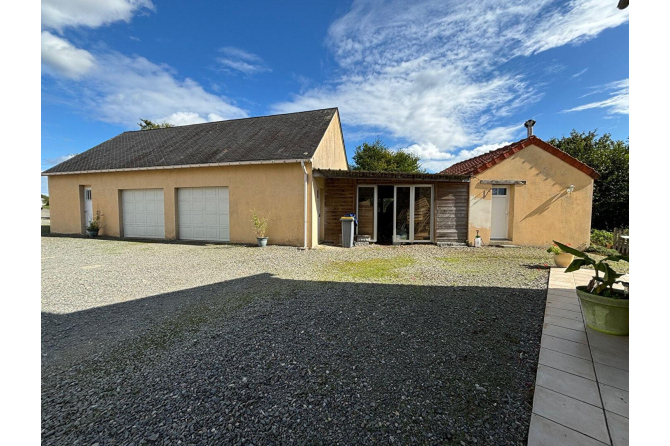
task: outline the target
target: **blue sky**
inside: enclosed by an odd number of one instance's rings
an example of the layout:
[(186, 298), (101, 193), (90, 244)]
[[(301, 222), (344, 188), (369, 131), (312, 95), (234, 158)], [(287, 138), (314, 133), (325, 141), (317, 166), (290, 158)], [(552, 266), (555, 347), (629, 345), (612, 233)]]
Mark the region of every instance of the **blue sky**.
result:
[(507, 2), (418, 1), (413, 3), (370, 1), (299, 1), (193, 2), (134, 0), (91, 2), (84, 0), (42, 0), (42, 170), (124, 131), (136, 129), (140, 118), (184, 124), (339, 106), (349, 157), (360, 142), (380, 138), (394, 149), (405, 148), (421, 156), (425, 167), (432, 171), (525, 137), (524, 120), (536, 119), (536, 135), (546, 139), (567, 134), (573, 129), (612, 134), (615, 139), (627, 139), (629, 130), (628, 99), (628, 10), (618, 11), (614, 0)]

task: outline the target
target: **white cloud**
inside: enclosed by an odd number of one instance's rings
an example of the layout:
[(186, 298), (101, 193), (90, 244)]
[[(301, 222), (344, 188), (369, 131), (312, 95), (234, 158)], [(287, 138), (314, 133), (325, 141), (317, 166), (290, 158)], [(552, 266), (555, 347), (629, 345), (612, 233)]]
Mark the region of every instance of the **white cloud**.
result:
[(588, 69), (589, 68), (585, 68), (577, 73), (572, 75), (571, 78), (576, 78), (584, 74)]
[(605, 91), (609, 93), (611, 97), (605, 100), (592, 102), (569, 109), (563, 111), (564, 113), (580, 111), (597, 108), (606, 109), (609, 114), (629, 114), (629, 79), (624, 79), (624, 80), (613, 82), (597, 88), (593, 94)]
[[(207, 92), (199, 83), (189, 78), (182, 78), (169, 66), (156, 64), (142, 57), (136, 56), (131, 57), (115, 52), (91, 52), (77, 48), (68, 41), (45, 30), (42, 34), (42, 60), (45, 73), (56, 76), (63, 76), (77, 82), (75, 86), (68, 86), (64, 89), (84, 112), (96, 119), (135, 128), (139, 119), (148, 119), (180, 125), (234, 118), (246, 117), (248, 113), (233, 104), (227, 98)], [(107, 0), (102, 2), (83, 0), (42, 0), (42, 28), (60, 31), (67, 27), (97, 27), (119, 21), (129, 22), (133, 15), (145, 10), (153, 10), (155, 5), (149, 0)], [(257, 56), (238, 51), (236, 57), (252, 60)]]
[(173, 125), (179, 126), (183, 125), (198, 124), (207, 122), (220, 121), (225, 119), (225, 118), (215, 113), (210, 113), (205, 116), (202, 116), (197, 113), (191, 112), (176, 112), (162, 118), (157, 119), (156, 122), (162, 123), (167, 122)]
[(456, 163), (511, 144), (511, 142), (500, 142), (489, 144), (481, 145), (470, 150), (461, 150), (456, 153), (451, 153), (440, 150), (438, 147), (430, 143), (425, 145), (413, 144), (405, 150), (421, 157), (422, 161), (422, 166), (431, 172), (439, 172)]
[(45, 170), (55, 165), (59, 164), (72, 158), (78, 154), (68, 154), (66, 155), (65, 155), (53, 158), (47, 158), (42, 160), (42, 166)]
[(46, 68), (69, 78), (76, 79), (80, 78), (91, 70), (95, 64), (95, 59), (93, 55), (85, 50), (76, 48), (68, 41), (54, 35), (47, 31), (42, 31), (41, 36), (41, 55), (42, 61)]
[(224, 47), (219, 50), (224, 56), (217, 58), (217, 60), (224, 71), (237, 71), (249, 75), (261, 72), (267, 72), (271, 71), (260, 56), (234, 47)]
[(129, 22), (135, 13), (144, 10), (155, 10), (153, 3), (149, 0), (106, 0), (102, 1), (80, 0), (42, 0), (41, 15), (43, 28), (52, 29), (60, 32), (67, 27), (77, 27), (81, 26), (94, 28), (120, 21)]
[[(537, 53), (568, 44), (579, 44), (596, 36), (604, 30), (616, 27), (627, 22), (629, 17), (628, 10), (621, 11), (612, 6), (612, 2), (608, 0), (573, 0), (565, 4), (561, 4), (546, 8), (549, 12), (539, 15), (543, 23), (525, 23), (523, 27), (532, 29), (523, 40), (523, 45), (517, 50), (517, 54), (528, 55)], [(531, 6), (542, 8), (533, 2)]]
[(140, 118), (181, 125), (218, 120), (246, 117), (247, 112), (232, 104), (227, 98), (207, 92), (199, 83), (189, 78), (181, 79), (173, 69), (166, 65), (158, 65), (142, 57), (130, 57), (117, 53), (97, 54), (98, 65), (80, 84), (82, 96), (80, 99), (95, 116), (102, 121), (134, 127)]
[(548, 0), (533, 2), (502, 2), (491, 0), (472, 2), (432, 0), (412, 3), (411, 9), (401, 0), (386, 2), (359, 0), (352, 4), (350, 11), (331, 25), (326, 42), (339, 67), (337, 77), (320, 86), (310, 88), (288, 101), (274, 105), (274, 112), (285, 112), (339, 106), (344, 125), (357, 131), (384, 132), (396, 139), (421, 148), (425, 166), (441, 165), (460, 149), (513, 139), (526, 133), (521, 124), (509, 125), (508, 116), (542, 97), (532, 78), (524, 73), (511, 71), (506, 62), (515, 57), (525, 57), (563, 45), (580, 43), (628, 20), (628, 12), (614, 9), (608, 1), (587, 0), (565, 4)]

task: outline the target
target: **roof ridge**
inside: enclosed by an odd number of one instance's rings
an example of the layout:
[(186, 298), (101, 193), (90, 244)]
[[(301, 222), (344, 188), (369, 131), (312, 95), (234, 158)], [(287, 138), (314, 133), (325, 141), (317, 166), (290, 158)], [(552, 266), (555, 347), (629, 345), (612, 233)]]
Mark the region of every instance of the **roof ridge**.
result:
[[(486, 156), (494, 152), (509, 148), (517, 145), (530, 138), (527, 137), (518, 141), (497, 148), (481, 154), (475, 156), (459, 162), (454, 164), (443, 170), (444, 171), (453, 168), (462, 164), (467, 163)], [(530, 136), (534, 138), (534, 135)]]
[(201, 123), (188, 124), (184, 125), (174, 125), (170, 127), (152, 128), (147, 129), (131, 130), (127, 130), (121, 133), (131, 133), (143, 131), (160, 130), (164, 130), (178, 128), (182, 128), (202, 125), (215, 124), (223, 122), (242, 121), (240, 120), (256, 119), (274, 117), (307, 113), (323, 111), (328, 110), (335, 110), (339, 111), (339, 107), (330, 107), (328, 108), (319, 109), (311, 110), (306, 110), (297, 112), (293, 112), (255, 116), (251, 116), (243, 118), (226, 119)]
[(572, 166), (595, 179), (601, 178), (599, 173), (589, 166), (556, 147), (535, 136), (535, 134), (521, 140), (476, 156), (462, 161), (446, 168), (439, 173), (448, 174), (463, 174), (474, 175), (484, 171), (503, 161), (512, 155), (532, 144), (553, 155)]

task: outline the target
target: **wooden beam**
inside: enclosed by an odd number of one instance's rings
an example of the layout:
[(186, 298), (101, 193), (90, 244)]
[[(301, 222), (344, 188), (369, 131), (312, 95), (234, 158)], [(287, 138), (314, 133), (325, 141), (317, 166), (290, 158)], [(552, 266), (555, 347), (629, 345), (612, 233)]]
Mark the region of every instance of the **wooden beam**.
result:
[(525, 185), (527, 181), (523, 180), (480, 180), (480, 184), (484, 184), (503, 185)]

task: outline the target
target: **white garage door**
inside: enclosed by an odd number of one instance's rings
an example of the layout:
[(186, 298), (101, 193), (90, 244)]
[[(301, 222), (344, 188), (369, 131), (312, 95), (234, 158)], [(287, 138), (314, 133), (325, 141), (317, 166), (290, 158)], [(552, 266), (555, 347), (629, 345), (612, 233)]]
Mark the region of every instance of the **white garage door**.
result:
[(230, 241), (229, 224), (229, 193), (227, 187), (213, 187), (209, 188), (178, 188), (179, 238), (185, 240), (224, 241)]
[(140, 189), (136, 190), (122, 190), (123, 237), (157, 238), (165, 238), (164, 221), (164, 202), (162, 189)]

